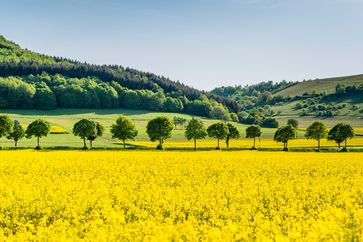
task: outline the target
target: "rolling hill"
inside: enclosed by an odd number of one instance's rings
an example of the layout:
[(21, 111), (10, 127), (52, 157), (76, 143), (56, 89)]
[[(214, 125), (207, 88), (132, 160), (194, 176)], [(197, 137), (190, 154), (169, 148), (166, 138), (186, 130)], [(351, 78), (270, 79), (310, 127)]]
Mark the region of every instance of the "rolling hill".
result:
[(320, 93), (324, 92), (327, 94), (331, 94), (335, 92), (338, 84), (346, 86), (350, 86), (363, 84), (363, 75), (356, 75), (352, 76), (349, 76), (320, 79), (311, 80), (300, 82), (296, 82), (295, 84), (273, 94), (275, 95), (288, 96), (295, 97), (293, 96), (302, 95), (305, 93)]
[[(171, 80), (165, 77), (117, 65), (94, 65), (58, 57), (53, 57), (36, 53), (23, 48), (0, 35), (0, 108), (52, 109), (59, 108), (115, 108), (146, 109), (152, 111), (177, 112), (216, 118), (227, 117), (233, 112), (239, 112), (239, 106), (236, 101), (227, 98), (214, 95)], [(223, 114), (219, 117), (212, 114)]]
[(216, 88), (210, 92), (204, 92), (171, 80), (165, 77), (117, 65), (94, 65), (59, 57), (53, 57), (36, 53), (23, 48), (0, 35), (0, 110), (7, 110), (24, 109), (34, 112), (41, 110), (70, 109), (74, 110), (95, 109), (109, 109), (116, 114), (115, 109), (141, 110), (156, 113), (181, 113), (215, 119), (238, 121), (244, 124), (258, 124), (264, 127), (275, 127), (276, 123), (271, 119), (276, 119), (281, 126), (290, 118), (297, 118), (304, 128), (315, 119), (324, 119), (330, 127), (339, 121), (346, 122), (363, 127), (363, 75), (330, 78), (304, 81), (300, 82), (262, 82), (254, 85)]
[(311, 80), (300, 82), (263, 82), (253, 85), (246, 86), (224, 87), (216, 88), (210, 92), (216, 95), (234, 99), (241, 105), (242, 111), (238, 114), (240, 122), (248, 124), (270, 125), (274, 123), (272, 119), (276, 119), (282, 123), (286, 123), (287, 119), (292, 118), (297, 119), (305, 125), (307, 120), (311, 121), (312, 118), (327, 121), (326, 119), (330, 119), (337, 122), (355, 123), (356, 125), (363, 126), (363, 75), (348, 76)]

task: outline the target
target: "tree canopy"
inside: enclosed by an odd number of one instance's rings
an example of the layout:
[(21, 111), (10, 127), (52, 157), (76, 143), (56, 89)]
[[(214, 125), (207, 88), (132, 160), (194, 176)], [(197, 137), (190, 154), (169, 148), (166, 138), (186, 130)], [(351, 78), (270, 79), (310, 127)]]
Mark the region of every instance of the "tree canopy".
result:
[(87, 140), (91, 141), (90, 142), (90, 148), (94, 147), (93, 146), (93, 141), (97, 139), (97, 137), (101, 137), (103, 135), (104, 131), (104, 126), (98, 122), (94, 121), (90, 121), (93, 122), (96, 129), (96, 132), (91, 134), (87, 137)]
[(39, 149), (40, 147), (39, 139), (48, 135), (51, 127), (49, 122), (45, 120), (40, 119), (33, 121), (27, 128), (25, 132), (26, 136), (26, 138), (30, 138), (34, 135), (37, 139), (37, 147), (35, 148)]
[(8, 115), (0, 115), (0, 138), (4, 136), (6, 136), (10, 133), (11, 133), (13, 127), (13, 123), (12, 121)]
[(116, 123), (111, 126), (111, 128), (112, 138), (116, 138), (122, 140), (124, 148), (126, 148), (126, 146), (125, 141), (129, 139), (133, 139), (137, 136), (138, 132), (136, 128), (134, 123), (128, 118), (124, 116), (120, 116), (116, 121)]
[(237, 127), (230, 123), (227, 124), (228, 132), (225, 138), (227, 148), (229, 148), (229, 143), (231, 139), (236, 139), (240, 138), (240, 134), (238, 129), (237, 128)]
[(92, 121), (87, 119), (83, 119), (74, 124), (73, 129), (73, 133), (75, 136), (79, 136), (82, 140), (83, 138), (83, 149), (87, 149), (86, 139), (89, 137), (94, 136), (96, 136), (97, 132), (96, 126), (95, 122)]
[(16, 147), (17, 147), (18, 141), (22, 139), (25, 135), (25, 132), (23, 128), (19, 122), (20, 121), (14, 120), (13, 124), (14, 123), (12, 131), (8, 134), (7, 138), (13, 140), (14, 140), (15, 146)]
[(285, 126), (278, 128), (274, 135), (274, 140), (278, 142), (282, 142), (284, 145), (284, 149), (282, 149), (288, 151), (288, 141), (295, 138), (296, 136), (296, 132), (294, 128), (290, 125), (286, 125), (288, 126)]
[(224, 139), (227, 137), (228, 133), (228, 127), (226, 123), (222, 122), (217, 122), (219, 123), (212, 124), (212, 125), (208, 127), (207, 132), (209, 137), (217, 139), (217, 149), (220, 149), (220, 147), (219, 143), (220, 139)]
[(288, 125), (290, 125), (296, 129), (298, 128), (299, 124), (298, 120), (294, 119), (288, 119), (287, 124)]
[(354, 137), (354, 129), (348, 124), (340, 123), (336, 125), (328, 132), (328, 140), (334, 140), (338, 145), (338, 146), (340, 150), (341, 143), (345, 141), (344, 150), (346, 150), (346, 143), (347, 139), (350, 139)]
[(163, 144), (165, 140), (171, 137), (171, 132), (173, 129), (173, 124), (169, 118), (167, 117), (161, 116), (163, 117), (158, 117), (153, 119), (148, 122), (146, 131), (151, 141), (159, 141), (159, 143), (157, 147), (158, 149), (162, 149), (163, 148)]
[(307, 128), (306, 133), (305, 135), (307, 139), (314, 139), (318, 141), (318, 152), (320, 149), (320, 140), (326, 135), (327, 131), (326, 127), (325, 126), (322, 122), (318, 121), (317, 121), (313, 123)]
[(197, 147), (196, 145), (196, 141), (199, 139), (204, 139), (207, 135), (206, 129), (202, 121), (199, 119), (192, 118), (188, 123), (186, 127), (185, 133), (185, 137), (189, 140), (193, 139), (194, 143), (194, 149), (195, 151)]
[(254, 139), (254, 143), (252, 149), (256, 149), (256, 138), (261, 136), (262, 133), (261, 130), (260, 126), (256, 125), (252, 125), (247, 128), (246, 129), (246, 138), (252, 138)]

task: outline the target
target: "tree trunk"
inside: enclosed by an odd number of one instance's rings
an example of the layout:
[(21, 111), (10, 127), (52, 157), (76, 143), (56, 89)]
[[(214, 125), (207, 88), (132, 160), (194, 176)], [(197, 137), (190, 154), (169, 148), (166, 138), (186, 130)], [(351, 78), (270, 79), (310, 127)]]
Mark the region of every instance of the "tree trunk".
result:
[(92, 150), (93, 146), (93, 142), (94, 141), (90, 140), (90, 147)]
[(342, 148), (341, 147), (341, 143), (339, 141), (338, 145), (338, 149)]
[(344, 140), (345, 144), (345, 150), (347, 146), (347, 139)]
[(125, 140), (123, 140), (123, 146), (125, 150), (126, 145), (125, 144)]
[(87, 139), (83, 138), (83, 142), (84, 144), (83, 149), (87, 149), (86, 140)]
[(17, 142), (19, 141), (15, 140), (15, 148), (17, 148)]
[(194, 139), (194, 150), (196, 150), (196, 139)]
[(318, 151), (320, 151), (320, 137), (318, 140)]
[(254, 140), (253, 149), (255, 149), (256, 148), (256, 144), (255, 146), (256, 142), (256, 138), (254, 136)]
[(227, 137), (226, 142), (227, 150), (229, 147), (229, 139)]
[(219, 139), (217, 139), (217, 146), (218, 150), (220, 147), (219, 143)]
[(40, 148), (39, 141), (39, 137), (37, 137), (37, 147)]

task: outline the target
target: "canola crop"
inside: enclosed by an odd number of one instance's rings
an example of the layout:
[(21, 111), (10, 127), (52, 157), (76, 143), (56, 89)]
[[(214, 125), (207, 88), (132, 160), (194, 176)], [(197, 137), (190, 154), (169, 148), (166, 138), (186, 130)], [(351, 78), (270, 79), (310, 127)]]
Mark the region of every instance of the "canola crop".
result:
[[(52, 125), (50, 129), (50, 134), (66, 134), (68, 133), (67, 130), (66, 130), (62, 127), (56, 125)], [(26, 129), (28, 126), (28, 124), (22, 124), (23, 129)]]
[(363, 157), (361, 153), (296, 153), (244, 151), (232, 152), (211, 151), (205, 152), (110, 151), (63, 151), (41, 152), (25, 151), (0, 151), (0, 240), (22, 241), (26, 240), (45, 241), (83, 240), (90, 241), (206, 241), (318, 241), (322, 240), (337, 241), (358, 241), (363, 239)]
[[(300, 138), (291, 140), (288, 143), (289, 148), (315, 148), (317, 145), (317, 141), (312, 139), (304, 139)], [(272, 139), (263, 138), (261, 139), (256, 139), (256, 148), (273, 148), (282, 149), (284, 144), (276, 142)], [(192, 140), (190, 141), (184, 140), (180, 141), (176, 140), (167, 140), (163, 146), (166, 148), (193, 148), (194, 144)], [(249, 139), (243, 138), (244, 139), (230, 140), (230, 148), (241, 148), (248, 149), (253, 146), (253, 139)], [(207, 139), (202, 140), (197, 140), (197, 148), (213, 148), (217, 146), (217, 140)], [(360, 137), (356, 137), (348, 140), (347, 143), (348, 147), (363, 147), (363, 138)], [(132, 141), (128, 144), (139, 146), (153, 148), (157, 146), (157, 142), (143, 141)], [(329, 141), (326, 139), (321, 139), (321, 147), (337, 147), (337, 144), (333, 141)], [(220, 140), (220, 148), (226, 148), (225, 140)], [(121, 144), (120, 142), (116, 142), (116, 144)]]

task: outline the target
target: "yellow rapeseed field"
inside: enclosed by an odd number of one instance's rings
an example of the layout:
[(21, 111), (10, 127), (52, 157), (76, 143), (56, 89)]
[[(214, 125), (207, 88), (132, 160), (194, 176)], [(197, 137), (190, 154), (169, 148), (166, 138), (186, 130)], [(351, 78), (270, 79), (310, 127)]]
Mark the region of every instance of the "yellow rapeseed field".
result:
[[(290, 148), (298, 148), (317, 147), (317, 141), (312, 139), (308, 140), (306, 139), (301, 138), (290, 140), (288, 144)], [(275, 141), (271, 138), (265, 138), (261, 139), (256, 139), (256, 148), (283, 148), (283, 144)], [(179, 141), (167, 140), (164, 145), (165, 148), (194, 148), (194, 142), (185, 140), (183, 141)], [(239, 139), (237, 140), (230, 140), (230, 148), (251, 148), (253, 144), (253, 139)], [(205, 139), (207, 140), (197, 140), (197, 147), (202, 148), (212, 148), (217, 146), (217, 140)], [(363, 138), (359, 137), (356, 137), (347, 141), (347, 145), (357, 147), (363, 147)], [(133, 141), (131, 142), (127, 142), (133, 145), (148, 147), (156, 147), (157, 143), (148, 141)], [(321, 146), (326, 147), (337, 147), (337, 144), (333, 141), (329, 141), (326, 139), (321, 139)], [(221, 139), (220, 144), (222, 148), (226, 147), (225, 141)]]
[[(66, 129), (65, 131), (65, 129), (61, 127), (56, 125), (52, 125), (50, 131), (51, 134), (63, 134), (68, 133)], [(25, 130), (29, 125), (27, 124), (23, 124), (21, 125)]]
[(339, 241), (357, 241), (363, 239), (363, 153), (295, 153), (243, 151), (229, 152), (214, 151), (202, 152), (112, 151), (57, 151), (47, 152), (25, 151), (0, 151), (0, 239), (20, 241), (28, 240), (43, 241), (85, 240), (110, 241), (122, 240), (169, 241), (242, 241), (246, 240), (265, 241), (318, 241), (322, 240)]

